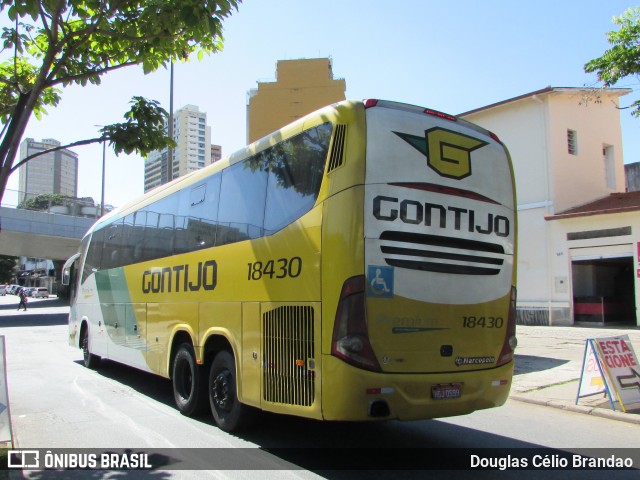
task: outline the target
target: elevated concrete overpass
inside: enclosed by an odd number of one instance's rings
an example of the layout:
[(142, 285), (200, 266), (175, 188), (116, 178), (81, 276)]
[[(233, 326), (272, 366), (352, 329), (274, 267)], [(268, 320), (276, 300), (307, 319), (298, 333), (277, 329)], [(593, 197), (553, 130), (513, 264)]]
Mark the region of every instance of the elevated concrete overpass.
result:
[(12, 256), (22, 256), (60, 260), (65, 260), (78, 251), (81, 238), (96, 220), (95, 218), (80, 217), (46, 212), (4, 207), (0, 207), (0, 254)]

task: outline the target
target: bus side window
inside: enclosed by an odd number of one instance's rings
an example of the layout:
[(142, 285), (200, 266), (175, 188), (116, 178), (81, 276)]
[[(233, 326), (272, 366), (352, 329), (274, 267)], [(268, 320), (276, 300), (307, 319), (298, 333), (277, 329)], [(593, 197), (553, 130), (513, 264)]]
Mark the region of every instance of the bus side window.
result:
[(84, 283), (89, 276), (100, 269), (104, 244), (105, 229), (100, 229), (92, 233), (91, 240), (86, 255), (86, 260), (85, 260), (81, 283)]
[(217, 246), (253, 238), (263, 237), (264, 209), (266, 199), (267, 171), (260, 165), (254, 167), (250, 160), (245, 160), (224, 169), (222, 177), (218, 223)]
[(181, 216), (176, 219), (177, 223), (176, 229), (174, 233), (174, 254), (178, 254), (185, 253), (189, 252), (188, 229), (187, 228), (189, 219)]
[(100, 264), (99, 269), (104, 269), (115, 268), (121, 266), (120, 251), (122, 238), (123, 224), (121, 220), (110, 225), (104, 229), (101, 230), (105, 232), (104, 237), (104, 248)]
[(135, 231), (134, 222), (135, 214), (129, 214), (124, 218), (122, 234), (121, 253), (121, 265), (127, 265), (133, 262), (133, 252), (135, 245)]
[(143, 248), (146, 223), (146, 211), (139, 211), (134, 214), (135, 217), (133, 230), (129, 238), (129, 242), (133, 245), (133, 251), (132, 253), (133, 257), (132, 261), (137, 263), (144, 261), (144, 253)]
[(176, 254), (215, 246), (218, 227), (218, 209), (220, 194), (220, 188), (222, 175), (218, 173), (208, 178), (205, 182), (187, 191), (182, 191), (179, 203), (179, 214), (182, 219), (178, 224), (182, 231), (177, 230), (176, 247)]
[(272, 234), (283, 228), (299, 218), (310, 210), (315, 203), (319, 191), (329, 147), (332, 129), (332, 123), (326, 123), (315, 128), (310, 129), (286, 141), (267, 150), (263, 154), (268, 155), (269, 173), (264, 227), (266, 234)]
[[(161, 215), (154, 209), (153, 211), (149, 209), (146, 212), (146, 223), (144, 233), (144, 238), (142, 244), (142, 255), (143, 261), (151, 260), (159, 257), (158, 232), (159, 216)], [(151, 205), (150, 208), (156, 207), (155, 205)]]

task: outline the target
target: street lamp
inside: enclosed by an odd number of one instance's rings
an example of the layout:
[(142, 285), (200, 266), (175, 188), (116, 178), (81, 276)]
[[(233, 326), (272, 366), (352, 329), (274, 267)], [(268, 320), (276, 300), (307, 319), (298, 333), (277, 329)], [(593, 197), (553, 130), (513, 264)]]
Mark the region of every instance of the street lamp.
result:
[[(168, 135), (171, 140), (173, 140), (174, 133), (173, 130), (173, 98), (174, 78), (174, 74), (173, 59), (170, 62), (170, 88), (168, 128)], [(173, 180), (173, 158), (174, 154), (173, 147), (169, 145), (167, 152), (167, 184)]]
[[(103, 147), (102, 154), (102, 168), (101, 191), (100, 214), (101, 218), (104, 214), (105, 190), (105, 182), (106, 160), (106, 138), (101, 141)], [(94, 127), (104, 127), (101, 125), (94, 125)]]

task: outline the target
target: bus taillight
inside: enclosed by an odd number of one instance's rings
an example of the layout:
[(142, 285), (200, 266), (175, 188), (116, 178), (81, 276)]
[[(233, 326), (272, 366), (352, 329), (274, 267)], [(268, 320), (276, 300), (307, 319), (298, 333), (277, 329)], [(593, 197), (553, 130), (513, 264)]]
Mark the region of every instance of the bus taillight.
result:
[(500, 139), (495, 133), (491, 132), (489, 132), (490, 137), (500, 144), (503, 145), (504, 145)]
[(457, 119), (455, 116), (444, 113), (436, 110), (430, 109), (424, 109), (424, 113), (430, 115), (436, 116), (443, 119), (451, 121), (457, 121)]
[(515, 349), (517, 345), (516, 330), (516, 300), (517, 294), (515, 285), (511, 290), (508, 319), (507, 326), (507, 330), (501, 353), (498, 359), (497, 366), (502, 365), (507, 363), (513, 359)]
[(332, 354), (350, 364), (357, 367), (373, 371), (381, 371), (380, 366), (376, 358), (369, 340), (366, 317), (365, 298), (365, 276), (356, 276), (346, 280), (343, 285), (336, 313), (332, 343)]

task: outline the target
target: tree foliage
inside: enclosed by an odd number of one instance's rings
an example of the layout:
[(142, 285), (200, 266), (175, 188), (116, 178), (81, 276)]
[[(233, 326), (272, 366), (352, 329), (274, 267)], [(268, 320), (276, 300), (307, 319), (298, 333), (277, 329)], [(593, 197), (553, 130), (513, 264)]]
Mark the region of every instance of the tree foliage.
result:
[(73, 198), (64, 195), (58, 194), (42, 194), (35, 197), (22, 202), (17, 207), (32, 210), (46, 210), (52, 206), (59, 206), (64, 205), (65, 201)]
[[(239, 0), (0, 0), (0, 11), (8, 17), (13, 26), (3, 28), (0, 37), (3, 60), (0, 64), (0, 120), (4, 125), (0, 134), (0, 200), (4, 192), (24, 132), (31, 116), (41, 117), (48, 108), (59, 105), (63, 88), (69, 85), (100, 84), (102, 76), (114, 70), (136, 65), (141, 65), (145, 73), (152, 72), (172, 61), (187, 61), (194, 53), (198, 57), (219, 51), (223, 47), (222, 22), (238, 9)], [(137, 152), (143, 154), (168, 144), (159, 115), (165, 113), (156, 102), (134, 97), (132, 109), (127, 114), (125, 123), (103, 127), (101, 137), (92, 141), (109, 141), (117, 152)]]
[[(608, 32), (607, 36), (611, 47), (601, 56), (588, 62), (584, 68), (587, 73), (596, 73), (604, 88), (612, 87), (621, 80), (630, 76), (638, 76), (640, 72), (640, 6), (626, 10), (621, 16), (613, 17), (613, 22), (619, 26), (618, 30)], [(631, 105), (633, 116), (640, 116), (640, 99)]]
[(176, 143), (165, 134), (164, 127), (164, 121), (168, 114), (164, 109), (160, 107), (158, 102), (149, 100), (142, 97), (134, 97), (130, 103), (134, 106), (124, 115), (126, 121), (124, 122), (105, 126), (100, 129), (101, 136), (77, 141), (43, 150), (22, 159), (10, 169), (10, 174), (18, 170), (23, 164), (36, 157), (59, 150), (101, 142), (108, 142), (113, 148), (116, 155), (123, 152), (129, 154), (135, 151), (144, 156), (155, 150), (160, 150), (167, 146), (175, 147)]
[(13, 270), (17, 263), (18, 258), (4, 255), (0, 255), (0, 283), (4, 284), (10, 282), (12, 279), (14, 274), (14, 270)]

